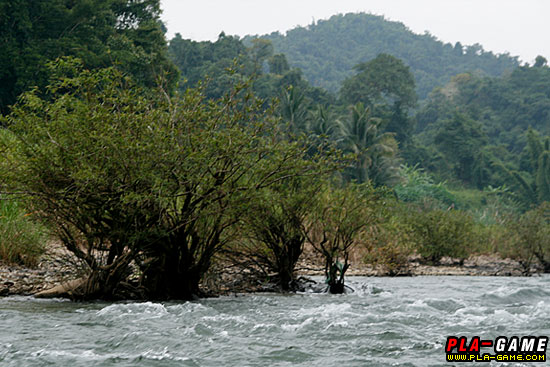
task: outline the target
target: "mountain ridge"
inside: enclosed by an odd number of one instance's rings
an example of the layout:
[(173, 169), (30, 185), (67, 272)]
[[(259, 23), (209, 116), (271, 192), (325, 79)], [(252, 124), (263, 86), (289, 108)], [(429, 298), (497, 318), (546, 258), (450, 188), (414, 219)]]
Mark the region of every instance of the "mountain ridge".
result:
[(337, 92), (343, 80), (353, 74), (353, 67), (359, 63), (369, 61), (381, 53), (388, 53), (401, 59), (411, 68), (416, 80), (418, 96), (422, 99), (426, 98), (433, 88), (447, 84), (452, 76), (465, 72), (473, 72), (480, 75), (500, 76), (520, 65), (518, 56), (511, 56), (507, 53), (499, 54), (484, 50), (480, 44), (465, 46), (458, 42), (454, 45), (439, 40), (434, 36), (427, 32), (422, 35), (412, 32), (404, 23), (388, 20), (383, 16), (364, 13), (335, 14), (327, 20), (319, 20), (305, 27), (300, 26), (290, 30), (283, 34), (279, 32), (258, 36), (246, 36), (243, 41), (247, 42), (256, 37), (268, 39), (272, 42), (276, 53), (285, 53), (291, 66), (299, 68), (303, 71), (305, 77), (315, 86), (322, 87), (332, 92)]

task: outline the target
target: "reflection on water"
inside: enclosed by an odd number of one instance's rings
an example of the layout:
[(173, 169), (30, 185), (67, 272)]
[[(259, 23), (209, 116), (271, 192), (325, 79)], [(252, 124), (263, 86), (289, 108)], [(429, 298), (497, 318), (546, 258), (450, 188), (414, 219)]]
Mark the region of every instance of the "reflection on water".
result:
[(488, 339), (501, 335), (550, 335), (550, 276), (528, 278), (470, 277), (357, 278), (348, 281), (355, 293), (339, 296), (320, 294), (276, 295), (266, 294), (231, 296), (185, 303), (76, 303), (58, 300), (38, 300), (22, 297), (0, 298), (0, 366), (305, 366), (448, 366), (442, 347), (448, 335), (481, 336)]

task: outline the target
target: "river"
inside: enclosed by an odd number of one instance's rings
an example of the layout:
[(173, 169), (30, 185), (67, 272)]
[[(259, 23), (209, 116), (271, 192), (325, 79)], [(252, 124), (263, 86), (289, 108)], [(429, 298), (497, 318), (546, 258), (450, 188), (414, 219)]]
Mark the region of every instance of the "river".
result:
[[(31, 366), (213, 366), (306, 366), (310, 367), (349, 366), (451, 366), (445, 360), (444, 346), (447, 335), (479, 336), (489, 339), (499, 336), (550, 335), (550, 276), (525, 278), (495, 277), (457, 277), (349, 278), (348, 283), (356, 292), (344, 295), (312, 294), (308, 293), (288, 295), (262, 294), (227, 296), (191, 302), (165, 302), (77, 303), (64, 300), (40, 300), (27, 297), (0, 298), (0, 366), (26, 367)], [(491, 362), (480, 365), (521, 365)]]

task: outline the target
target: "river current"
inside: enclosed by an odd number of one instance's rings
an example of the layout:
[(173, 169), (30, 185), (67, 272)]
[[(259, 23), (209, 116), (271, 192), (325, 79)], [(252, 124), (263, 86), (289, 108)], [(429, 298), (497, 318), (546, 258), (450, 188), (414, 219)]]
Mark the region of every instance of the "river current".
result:
[[(528, 278), (478, 277), (348, 278), (348, 284), (355, 292), (343, 295), (314, 294), (308, 293), (288, 295), (266, 294), (227, 296), (191, 302), (167, 302), (77, 303), (64, 300), (40, 300), (27, 297), (0, 298), (0, 366), (26, 367), (31, 366), (211, 366), (215, 367), (230, 366), (451, 366), (445, 360), (444, 346), (447, 335), (481, 336), (482, 340), (500, 336), (550, 335), (550, 276)], [(491, 362), (478, 365), (517, 365), (521, 364)], [(531, 363), (524, 365), (538, 366), (547, 364)]]

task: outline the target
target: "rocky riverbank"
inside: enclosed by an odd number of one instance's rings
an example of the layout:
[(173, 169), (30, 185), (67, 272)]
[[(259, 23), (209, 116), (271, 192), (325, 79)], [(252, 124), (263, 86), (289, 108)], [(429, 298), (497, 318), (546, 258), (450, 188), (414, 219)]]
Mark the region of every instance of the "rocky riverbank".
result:
[[(80, 274), (75, 260), (58, 246), (49, 246), (48, 250), (42, 257), (37, 267), (33, 269), (20, 266), (9, 265), (0, 263), (0, 296), (15, 295), (32, 295), (60, 284), (79, 278)], [(452, 259), (444, 259), (439, 266), (433, 266), (422, 264), (417, 257), (411, 257), (407, 265), (399, 275), (412, 276), (428, 275), (483, 276), (520, 276), (525, 275), (525, 270), (518, 261), (510, 259), (504, 259), (494, 255), (477, 255), (465, 260), (462, 264)], [(306, 254), (298, 265), (298, 274), (302, 276), (323, 276), (322, 260), (312, 254)], [(383, 267), (367, 265), (356, 259), (346, 274), (350, 276), (387, 276), (387, 272)], [(530, 273), (536, 273), (541, 270), (534, 266), (530, 269)], [(230, 288), (224, 287), (226, 292), (232, 292)], [(241, 287), (237, 291), (244, 291)]]
[(35, 268), (31, 268), (15, 265), (0, 263), (0, 296), (15, 295), (32, 295), (60, 284), (75, 279), (79, 276), (79, 266), (75, 259), (71, 256), (62, 248), (58, 245), (54, 244), (50, 244)]

